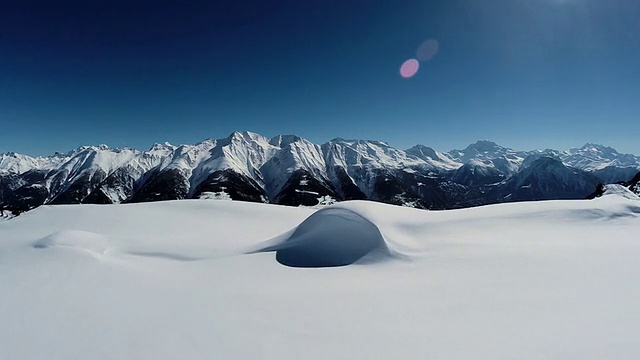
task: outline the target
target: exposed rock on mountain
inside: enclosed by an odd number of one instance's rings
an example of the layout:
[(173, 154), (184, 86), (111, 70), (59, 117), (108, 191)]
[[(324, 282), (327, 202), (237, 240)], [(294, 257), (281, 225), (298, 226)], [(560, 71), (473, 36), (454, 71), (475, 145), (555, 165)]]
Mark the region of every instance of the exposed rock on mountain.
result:
[[(478, 141), (464, 149), (442, 153), (421, 144), (406, 150), (397, 149), (382, 141), (348, 140), (338, 138), (319, 145), (294, 135), (282, 135), (270, 138), (249, 132), (235, 132), (225, 138), (206, 140), (193, 145), (154, 144), (147, 152), (128, 148), (112, 149), (105, 145), (81, 147), (68, 153), (36, 158), (14, 153), (0, 154), (0, 208), (25, 211), (43, 204), (110, 203), (155, 201), (192, 198), (225, 199), (293, 205), (312, 205), (336, 201), (364, 199), (427, 209), (441, 209), (472, 206), (507, 201), (582, 198), (593, 192), (599, 182), (607, 183), (629, 179), (640, 170), (640, 159), (633, 155), (619, 153), (612, 148), (591, 144), (565, 151), (550, 150), (518, 151), (500, 146), (490, 141)], [(637, 180), (628, 187), (638, 191)]]

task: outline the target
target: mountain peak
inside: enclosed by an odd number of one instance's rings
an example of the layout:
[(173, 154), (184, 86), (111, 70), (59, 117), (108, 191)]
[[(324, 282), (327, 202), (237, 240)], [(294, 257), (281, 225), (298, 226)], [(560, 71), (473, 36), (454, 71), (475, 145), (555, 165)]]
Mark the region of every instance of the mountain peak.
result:
[(95, 152), (102, 151), (117, 151), (121, 149), (117, 148), (111, 148), (107, 145), (105, 144), (101, 144), (97, 146), (89, 145), (84, 145), (79, 147), (71, 152), (72, 153), (77, 153), (85, 151), (91, 151)]
[(253, 139), (260, 138), (263, 136), (262, 135), (248, 131), (234, 131), (226, 138), (231, 140), (232, 139), (236, 138), (241, 139)]
[(528, 166), (530, 169), (543, 170), (555, 168), (561, 169), (565, 169), (567, 168), (564, 163), (560, 160), (556, 158), (549, 156), (541, 156), (534, 161)]
[(175, 150), (177, 147), (168, 142), (163, 142), (165, 143), (156, 143), (148, 150), (150, 151), (169, 150)]
[(201, 141), (195, 144), (195, 146), (212, 146), (216, 144), (216, 140), (211, 138), (207, 138), (207, 139)]
[[(111, 202), (180, 199), (187, 197), (198, 197), (205, 192), (224, 193), (234, 199), (293, 204), (310, 196), (312, 202), (327, 194), (339, 199), (356, 199), (367, 198), (399, 204), (410, 204), (445, 208), (450, 200), (456, 203), (451, 206), (497, 200), (490, 197), (481, 199), (485, 186), (503, 186), (511, 177), (520, 176), (522, 186), (539, 185), (533, 193), (522, 190), (519, 196), (523, 199), (537, 199), (541, 196), (581, 196), (582, 189), (591, 187), (594, 177), (587, 178), (580, 170), (609, 167), (624, 168), (625, 179), (632, 177), (630, 171), (640, 167), (640, 159), (630, 155), (611, 154), (607, 147), (589, 143), (582, 150), (575, 148), (565, 152), (516, 151), (487, 140), (476, 141), (465, 149), (441, 153), (428, 146), (418, 145), (406, 150), (397, 149), (383, 141), (336, 138), (324, 144), (315, 144), (296, 135), (280, 135), (270, 138), (247, 131), (231, 133), (227, 138), (207, 139), (195, 144), (175, 146), (167, 142), (153, 145), (149, 152), (130, 149), (112, 149), (105, 145), (84, 146), (63, 155), (33, 158), (13, 153), (0, 156), (0, 171), (10, 183), (0, 183), (0, 195), (10, 193), (27, 183), (42, 186), (46, 191), (33, 198), (31, 192), (24, 192), (22, 199), (35, 207), (44, 203)], [(547, 179), (561, 190), (568, 189), (569, 193), (548, 192)], [(568, 186), (573, 178), (582, 184), (578, 192)], [(495, 191), (496, 196), (508, 196)]]
[(294, 135), (280, 135), (273, 137), (269, 142), (271, 145), (279, 147), (284, 147), (291, 144), (295, 142), (301, 141), (302, 139), (301, 137)]
[(614, 149), (611, 147), (593, 143), (586, 143), (586, 144), (578, 150), (582, 151), (586, 151), (595, 153), (598, 152), (602, 152), (612, 154), (617, 154), (618, 152)]
[(435, 158), (439, 160), (439, 156), (433, 148), (423, 145), (418, 144), (404, 151), (408, 152), (407, 153), (422, 157), (427, 157), (435, 160)]
[(474, 143), (469, 145), (466, 149), (473, 149), (480, 152), (484, 152), (495, 151), (499, 149), (503, 149), (503, 147), (494, 142), (487, 140), (479, 140)]

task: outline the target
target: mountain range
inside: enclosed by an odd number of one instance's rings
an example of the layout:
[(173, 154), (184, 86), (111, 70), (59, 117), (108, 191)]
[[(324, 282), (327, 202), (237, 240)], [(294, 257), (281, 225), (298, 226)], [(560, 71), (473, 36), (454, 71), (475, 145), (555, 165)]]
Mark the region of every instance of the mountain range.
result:
[(21, 212), (46, 204), (111, 204), (195, 198), (228, 199), (289, 205), (314, 205), (354, 199), (366, 199), (387, 203), (429, 209), (447, 209), (515, 201), (584, 198), (593, 192), (598, 184), (628, 181), (640, 171), (640, 156), (621, 154), (611, 148), (591, 143), (565, 151), (551, 150), (516, 151), (489, 141), (479, 141), (461, 150), (441, 152), (420, 144), (405, 150), (395, 148), (382, 141), (334, 139), (323, 144), (316, 144), (295, 135), (282, 135), (270, 138), (249, 132), (235, 132), (225, 138), (206, 140), (193, 145), (154, 144), (147, 152), (129, 148), (112, 149), (105, 145), (84, 146), (64, 154), (60, 153), (45, 157), (35, 157), (14, 153), (0, 154), (0, 208)]

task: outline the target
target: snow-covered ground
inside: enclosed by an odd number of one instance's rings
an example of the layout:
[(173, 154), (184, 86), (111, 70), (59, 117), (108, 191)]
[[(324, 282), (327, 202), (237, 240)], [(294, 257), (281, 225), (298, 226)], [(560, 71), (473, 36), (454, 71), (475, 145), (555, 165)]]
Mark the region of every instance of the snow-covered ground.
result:
[[(640, 200), (614, 193), (592, 200), (502, 204), (461, 210), (431, 212), (367, 202), (344, 202), (318, 209), (286, 207), (226, 201), (195, 200), (139, 204), (44, 206), (0, 224), (0, 359), (510, 359), (639, 359), (640, 300)], [(348, 266), (313, 268), (306, 267), (339, 264)]]

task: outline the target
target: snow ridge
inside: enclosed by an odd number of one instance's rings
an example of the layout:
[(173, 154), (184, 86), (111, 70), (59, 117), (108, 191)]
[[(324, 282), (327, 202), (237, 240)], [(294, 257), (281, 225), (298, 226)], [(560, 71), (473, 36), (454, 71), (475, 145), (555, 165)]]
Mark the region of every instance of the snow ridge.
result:
[[(227, 177), (225, 171), (239, 175), (254, 188), (254, 198), (272, 199), (290, 186), (293, 178), (299, 179), (299, 186), (308, 186), (308, 177), (315, 179), (314, 188), (293, 189), (300, 194), (315, 194), (319, 197), (368, 198), (385, 201), (380, 192), (396, 191), (395, 199), (406, 199), (407, 204), (413, 204), (418, 197), (440, 189), (424, 187), (432, 179), (448, 179), (461, 186), (488, 186), (509, 179), (541, 158), (546, 157), (557, 159), (569, 168), (590, 172), (599, 177), (601, 182), (627, 180), (628, 175), (640, 168), (640, 158), (634, 155), (618, 153), (615, 149), (591, 143), (565, 151), (548, 150), (518, 151), (503, 147), (491, 141), (479, 141), (462, 150), (454, 150), (444, 153), (420, 144), (406, 150), (397, 149), (382, 141), (335, 139), (320, 145), (294, 135), (281, 135), (270, 138), (251, 132), (233, 132), (223, 139), (208, 139), (196, 144), (175, 146), (169, 143), (155, 144), (147, 151), (125, 148), (112, 149), (105, 145), (83, 146), (64, 154), (57, 153), (48, 157), (34, 157), (13, 153), (0, 154), (0, 204), (6, 195), (22, 187), (26, 199), (42, 198), (42, 203), (76, 203), (80, 202), (117, 203), (130, 200), (136, 192), (143, 188), (156, 194), (159, 185), (150, 183), (162, 175), (175, 179), (171, 182), (176, 198), (193, 197), (203, 183), (213, 181), (218, 188), (207, 188), (206, 192), (225, 195), (207, 196), (213, 198), (225, 198), (232, 195), (226, 191), (227, 184), (217, 183)], [(572, 181), (567, 177), (572, 171), (563, 170), (555, 177), (561, 181)], [(456, 191), (458, 185), (449, 184), (446, 191)], [(318, 186), (322, 187), (324, 194), (318, 194)], [(222, 174), (213, 180), (211, 174)], [(398, 186), (404, 186), (405, 190), (398, 190)]]

